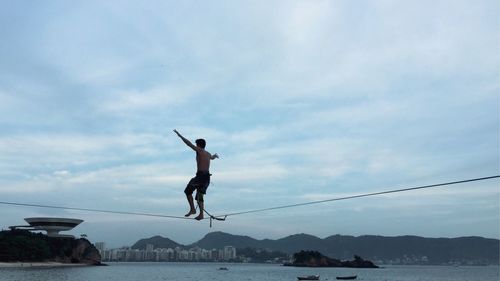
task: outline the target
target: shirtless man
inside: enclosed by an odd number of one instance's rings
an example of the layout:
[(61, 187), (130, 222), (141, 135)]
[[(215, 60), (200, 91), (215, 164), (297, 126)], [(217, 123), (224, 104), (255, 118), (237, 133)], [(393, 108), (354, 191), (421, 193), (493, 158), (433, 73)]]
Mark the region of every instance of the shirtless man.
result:
[(197, 191), (195, 198), (197, 201), (199, 208), (199, 215), (194, 219), (198, 220), (202, 220), (204, 217), (203, 210), (204, 212), (204, 196), (208, 187), (210, 183), (210, 177), (211, 175), (209, 171), (210, 161), (220, 157), (216, 153), (212, 155), (207, 151), (205, 150), (206, 142), (204, 139), (197, 139), (195, 142), (196, 146), (192, 144), (189, 140), (185, 138), (176, 130), (174, 131), (182, 140), (185, 144), (191, 148), (196, 152), (196, 156), (197, 168), (196, 176), (190, 180), (186, 187), (184, 191), (187, 197), (190, 208), (189, 212), (184, 216), (188, 217), (191, 215), (196, 214), (196, 210), (194, 204), (192, 195), (195, 189)]

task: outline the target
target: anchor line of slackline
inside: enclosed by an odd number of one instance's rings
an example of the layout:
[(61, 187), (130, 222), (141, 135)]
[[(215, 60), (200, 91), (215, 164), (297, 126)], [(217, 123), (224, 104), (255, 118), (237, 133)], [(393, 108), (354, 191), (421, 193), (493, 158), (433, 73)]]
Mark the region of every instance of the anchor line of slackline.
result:
[(70, 207), (60, 206), (45, 205), (37, 204), (19, 203), (13, 202), (6, 202), (0, 201), (0, 204), (7, 205), (30, 207), (46, 208), (59, 209), (70, 210), (90, 212), (105, 213), (115, 214), (128, 215), (146, 216), (155, 217), (169, 218), (176, 219), (195, 219), (191, 218), (178, 216), (159, 214), (148, 213), (138, 212), (118, 211), (110, 210), (95, 209), (83, 208)]
[(217, 217), (226, 217), (239, 215), (253, 213), (282, 209), (323, 203), (337, 201), (346, 200), (379, 195), (394, 193), (410, 191), (422, 189), (432, 188), (446, 186), (468, 183), (493, 179), (500, 178), (500, 175), (494, 175), (485, 177), (454, 181), (428, 185), (397, 189), (355, 195), (328, 199), (306, 202), (287, 205), (278, 206), (259, 209), (238, 212), (228, 213)]
[[(494, 179), (496, 178), (500, 178), (500, 175), (499, 175), (476, 178), (447, 182), (413, 187), (399, 189), (395, 189), (377, 192), (361, 194), (315, 201), (306, 202), (294, 204), (278, 206), (251, 210), (229, 213), (221, 215), (213, 215), (204, 209), (204, 211), (209, 217), (203, 219), (210, 219), (210, 227), (212, 224), (212, 220), (225, 221), (227, 217), (231, 216), (275, 210), (323, 203), (367, 197), (393, 193), (404, 192), (423, 189), (447, 186)], [(120, 211), (97, 209), (83, 208), (59, 206), (11, 202), (0, 201), (0, 204), (25, 207), (30, 207), (47, 208), (80, 211), (117, 214), (126, 215), (131, 215), (155, 217), (178, 219), (193, 220), (194, 218), (179, 216), (160, 214), (138, 212)]]

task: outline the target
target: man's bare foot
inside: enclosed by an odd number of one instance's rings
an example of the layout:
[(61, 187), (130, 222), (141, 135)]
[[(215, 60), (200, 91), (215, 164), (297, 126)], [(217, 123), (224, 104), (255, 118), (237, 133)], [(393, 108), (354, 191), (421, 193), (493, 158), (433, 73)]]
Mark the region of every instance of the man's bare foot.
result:
[(198, 221), (203, 219), (204, 218), (203, 214), (198, 215), (196, 218), (195, 216), (196, 221), (197, 219)]
[(196, 210), (190, 210), (185, 216), (185, 217), (189, 217), (191, 215), (196, 214)]

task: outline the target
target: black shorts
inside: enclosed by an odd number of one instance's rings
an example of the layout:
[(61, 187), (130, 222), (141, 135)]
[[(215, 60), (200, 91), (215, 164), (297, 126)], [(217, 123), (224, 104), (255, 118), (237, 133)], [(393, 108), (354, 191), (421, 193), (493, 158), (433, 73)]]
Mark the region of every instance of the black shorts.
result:
[(210, 178), (211, 174), (208, 172), (197, 172), (195, 177), (191, 179), (184, 190), (185, 194), (190, 195), (195, 191), (193, 190), (197, 190), (197, 193), (206, 194), (206, 191), (210, 183)]

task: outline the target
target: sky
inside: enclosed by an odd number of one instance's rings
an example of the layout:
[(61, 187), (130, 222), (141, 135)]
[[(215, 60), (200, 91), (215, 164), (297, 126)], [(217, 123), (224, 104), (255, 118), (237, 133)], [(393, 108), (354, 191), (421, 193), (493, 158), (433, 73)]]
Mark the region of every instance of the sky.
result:
[[(181, 216), (189, 210), (183, 190), (196, 171), (195, 154), (173, 132), (173, 128), (192, 141), (200, 137), (207, 140), (207, 150), (221, 157), (211, 162), (212, 181), (205, 198), (206, 209), (215, 215), (500, 174), (500, 3), (496, 1), (178, 1), (0, 1), (0, 201)], [(79, 218), (85, 221), (69, 233), (86, 234), (91, 242), (104, 241), (110, 247), (129, 245), (140, 239), (160, 235), (183, 244), (194, 243), (210, 232), (219, 231), (261, 239), (277, 239), (302, 232), (324, 238), (333, 234), (442, 237), (480, 236), (500, 239), (500, 180), (492, 180), (233, 216), (210, 227), (208, 220), (200, 221), (4, 205), (0, 204), (0, 228), (24, 224), (23, 218), (37, 216)]]

